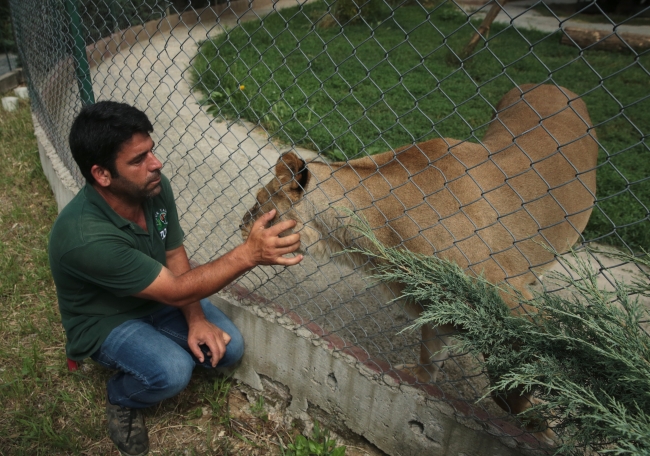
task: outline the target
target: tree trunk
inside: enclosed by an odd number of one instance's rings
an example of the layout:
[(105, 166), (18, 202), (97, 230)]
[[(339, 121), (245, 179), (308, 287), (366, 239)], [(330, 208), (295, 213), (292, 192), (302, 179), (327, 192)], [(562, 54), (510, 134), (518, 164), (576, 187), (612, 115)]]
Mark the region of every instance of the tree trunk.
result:
[(494, 0), (494, 3), (484, 19), (478, 29), (460, 55), (463, 59), (470, 56), (473, 52), (476, 46), (482, 37), (487, 38), (492, 23), (500, 11), (502, 6), (507, 3), (508, 0)]

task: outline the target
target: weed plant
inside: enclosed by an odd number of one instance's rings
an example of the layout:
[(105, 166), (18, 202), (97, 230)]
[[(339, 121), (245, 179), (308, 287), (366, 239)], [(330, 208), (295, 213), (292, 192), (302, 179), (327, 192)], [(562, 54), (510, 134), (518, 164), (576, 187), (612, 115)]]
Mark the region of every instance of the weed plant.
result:
[(260, 395), (258, 399), (250, 406), (250, 410), (253, 415), (257, 417), (263, 421), (268, 421), (268, 413), (266, 412), (265, 405), (264, 396)]
[(346, 447), (337, 445), (335, 440), (331, 439), (328, 429), (321, 429), (319, 423), (315, 420), (312, 435), (309, 439), (302, 435), (297, 435), (293, 443), (289, 443), (285, 449), (281, 444), (282, 456), (344, 456), (346, 452)]
[(319, 1), (298, 7), (280, 10), (261, 19), (243, 23), (213, 39), (202, 43), (192, 65), (194, 88), (202, 94), (210, 112), (219, 118), (242, 119), (261, 124), (274, 139), (316, 150), (330, 159), (343, 160), (387, 150), (440, 136), (479, 142), (499, 100), (508, 90), (523, 83), (555, 83), (574, 91), (586, 101), (599, 138), (598, 202), (584, 235), (586, 239), (638, 249), (650, 244), (648, 218), (650, 199), (650, 164), (647, 138), (650, 127), (650, 78), (647, 71), (650, 56), (589, 50), (581, 52), (576, 48), (559, 44), (560, 35), (493, 24), (489, 41), (459, 66), (453, 58), (467, 43), (479, 23), (471, 20), (450, 1), (405, 4), (377, 18), (352, 21), (344, 26), (323, 26), (333, 23), (327, 2)]

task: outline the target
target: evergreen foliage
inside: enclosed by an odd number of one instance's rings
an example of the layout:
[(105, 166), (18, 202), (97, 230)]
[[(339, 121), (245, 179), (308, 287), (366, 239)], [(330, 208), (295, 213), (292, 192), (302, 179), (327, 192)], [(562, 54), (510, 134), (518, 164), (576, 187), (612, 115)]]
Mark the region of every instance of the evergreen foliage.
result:
[[(483, 363), (492, 383), (487, 395), (513, 390), (531, 392), (539, 401), (521, 417), (524, 421), (542, 416), (548, 421), (559, 438), (555, 454), (584, 454), (585, 450), (618, 455), (650, 455), (650, 337), (643, 327), (648, 321), (648, 310), (640, 305), (639, 296), (650, 297), (650, 260), (646, 251), (644, 256), (617, 254), (618, 259), (639, 265), (645, 279), (629, 283), (615, 282), (614, 291), (606, 291), (597, 285), (597, 274), (586, 260), (574, 252), (567, 257), (556, 257), (571, 274), (550, 273), (548, 278), (555, 283), (564, 285), (566, 289), (555, 293), (536, 293), (532, 301), (526, 301), (514, 290), (491, 284), (482, 277), (470, 277), (455, 263), (442, 259), (420, 255), (398, 248), (387, 248), (379, 243), (368, 226), (357, 218), (352, 227), (370, 241), (371, 249), (353, 249), (372, 258), (376, 265), (374, 278), (384, 282), (398, 281), (405, 284), (404, 298), (421, 303), (425, 310), (414, 326), (452, 324), (463, 329), (458, 335), (456, 349), (488, 355)], [(537, 311), (527, 318), (513, 315), (501, 297), (500, 292), (512, 293), (519, 300)]]

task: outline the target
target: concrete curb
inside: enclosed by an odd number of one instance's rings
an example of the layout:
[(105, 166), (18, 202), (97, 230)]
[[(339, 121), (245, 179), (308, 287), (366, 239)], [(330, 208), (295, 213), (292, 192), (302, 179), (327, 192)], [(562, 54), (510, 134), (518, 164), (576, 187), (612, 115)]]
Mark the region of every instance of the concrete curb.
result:
[(61, 160), (54, 147), (50, 142), (37, 117), (32, 111), (32, 118), (34, 130), (38, 145), (39, 154), (43, 170), (47, 178), (56, 200), (59, 212), (73, 199), (80, 189), (69, 170)]
[[(568, 27), (600, 31), (604, 34), (610, 34), (614, 32), (634, 33), (646, 36), (650, 34), (650, 26), (644, 25), (616, 25), (612, 23), (590, 23), (564, 17), (546, 16), (532, 9), (532, 6), (539, 4), (538, 0), (520, 0), (506, 3), (495, 19), (493, 23), (509, 24), (517, 28), (539, 31), (549, 33), (556, 33)], [(482, 0), (464, 0), (456, 3), (467, 13), (471, 14), (473, 18), (482, 19), (491, 6)], [(549, 3), (563, 3), (559, 1)]]
[(18, 86), (24, 82), (23, 72), (21, 68), (15, 70), (0, 76), (0, 94), (8, 92)]

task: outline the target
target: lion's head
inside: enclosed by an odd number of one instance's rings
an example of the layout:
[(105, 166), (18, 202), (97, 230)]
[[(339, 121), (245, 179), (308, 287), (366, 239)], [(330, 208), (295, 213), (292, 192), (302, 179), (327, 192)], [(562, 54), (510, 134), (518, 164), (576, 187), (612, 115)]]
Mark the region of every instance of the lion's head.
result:
[(251, 207), (244, 217), (240, 227), (243, 239), (247, 239), (254, 222), (262, 215), (276, 209), (276, 214), (271, 224), (276, 223), (281, 220), (295, 219), (298, 223), (293, 231), (299, 231), (302, 227), (301, 217), (295, 212), (293, 206), (302, 198), (310, 178), (306, 163), (293, 152), (288, 152), (280, 157), (275, 167), (275, 176), (257, 192), (255, 205)]

